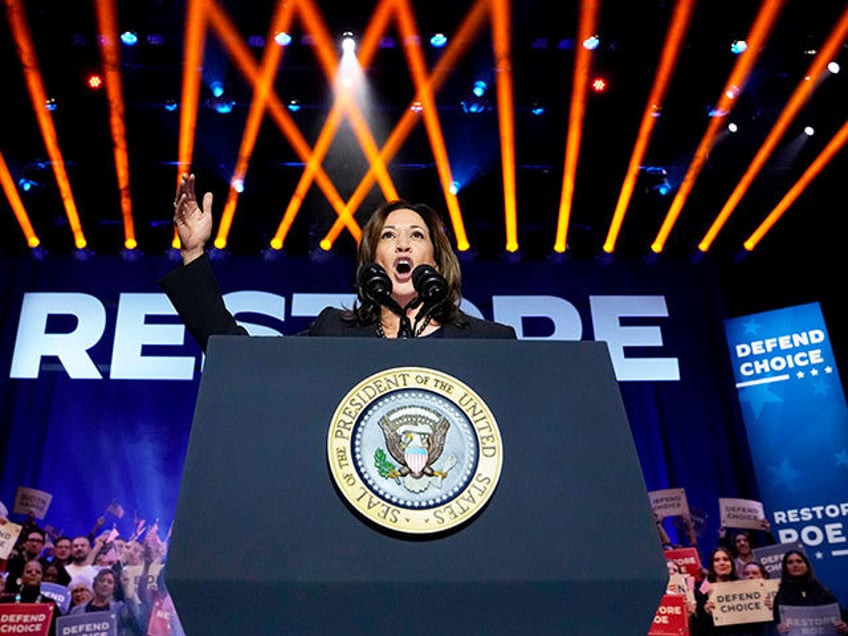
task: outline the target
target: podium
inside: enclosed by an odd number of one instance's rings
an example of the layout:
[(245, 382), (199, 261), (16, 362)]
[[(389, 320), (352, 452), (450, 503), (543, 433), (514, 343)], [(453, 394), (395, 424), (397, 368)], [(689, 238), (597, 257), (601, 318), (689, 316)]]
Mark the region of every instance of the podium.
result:
[[(606, 345), (596, 342), (425, 339), (402, 341), (394, 339), (218, 336), (209, 340), (164, 577), (188, 636), (255, 634), (646, 634), (666, 586), (667, 572), (646, 489)], [(443, 532), (398, 532), (363, 516), (336, 482), (327, 437), (345, 399), (360, 382), (390, 369), (425, 369), (455, 379), (483, 401), (496, 421), (502, 455), (497, 484), (471, 517)]]

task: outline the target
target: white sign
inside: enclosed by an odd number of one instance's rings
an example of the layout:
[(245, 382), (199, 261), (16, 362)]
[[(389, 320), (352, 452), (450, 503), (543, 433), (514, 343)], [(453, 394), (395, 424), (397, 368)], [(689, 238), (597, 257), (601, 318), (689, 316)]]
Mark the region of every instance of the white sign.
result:
[(17, 490), (14, 508), (14, 513), (27, 514), (32, 513), (36, 519), (44, 519), (44, 518), (52, 500), (52, 494), (47, 492), (31, 488), (20, 486)]
[(648, 493), (650, 499), (651, 507), (656, 516), (661, 519), (670, 516), (674, 516), (689, 515), (689, 507), (684, 488), (673, 488), (671, 489), (655, 490)]
[(777, 592), (779, 581), (768, 579), (752, 579), (736, 581), (713, 583), (709, 597), (714, 603), (712, 614), (714, 625), (720, 626), (744, 623), (766, 622), (773, 620), (773, 610), (768, 607), (765, 602), (766, 598), (773, 598)]
[(730, 528), (742, 528), (755, 529), (759, 530), (763, 529), (763, 521), (765, 518), (763, 506), (761, 502), (747, 499), (729, 498), (719, 498), (720, 522), (723, 527)]
[(10, 552), (14, 546), (22, 530), (22, 526), (11, 522), (0, 524), (0, 559), (7, 559)]

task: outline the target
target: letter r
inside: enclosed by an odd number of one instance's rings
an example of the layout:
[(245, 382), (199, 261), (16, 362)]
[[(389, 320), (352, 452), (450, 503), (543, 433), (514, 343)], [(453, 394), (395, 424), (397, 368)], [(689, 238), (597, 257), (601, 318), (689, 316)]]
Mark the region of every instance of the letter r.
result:
[[(74, 379), (102, 379), (101, 375), (87, 351), (97, 343), (104, 333), (106, 322), (106, 312), (100, 301), (91, 295), (79, 293), (32, 293), (24, 294), (10, 374), (11, 378), (34, 379), (38, 377), (42, 356), (57, 356), (70, 377)], [(77, 323), (74, 329), (67, 333), (47, 333), (47, 323), (50, 315), (69, 315), (76, 318)]]

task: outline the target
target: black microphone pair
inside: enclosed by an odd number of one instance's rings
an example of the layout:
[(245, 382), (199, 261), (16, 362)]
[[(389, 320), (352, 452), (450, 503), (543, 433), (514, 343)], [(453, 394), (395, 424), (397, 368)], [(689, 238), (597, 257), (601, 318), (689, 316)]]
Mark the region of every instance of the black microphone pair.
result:
[(358, 283), (362, 297), (389, 309), (401, 317), (399, 337), (404, 338), (414, 337), (414, 332), (407, 316), (407, 310), (422, 305), (415, 319), (416, 326), (438, 306), (447, 299), (449, 291), (446, 279), (431, 266), (424, 264), (418, 266), (413, 270), (411, 279), (418, 296), (404, 308), (392, 297), (392, 282), (385, 270), (378, 263), (371, 263), (360, 271)]

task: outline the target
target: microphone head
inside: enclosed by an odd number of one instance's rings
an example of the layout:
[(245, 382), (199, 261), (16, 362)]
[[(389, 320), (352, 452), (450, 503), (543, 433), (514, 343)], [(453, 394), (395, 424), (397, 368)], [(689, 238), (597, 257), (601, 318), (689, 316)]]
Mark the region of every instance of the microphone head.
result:
[(381, 305), (385, 304), (391, 298), (392, 286), (392, 282), (388, 275), (382, 267), (376, 263), (372, 263), (361, 270), (359, 276), (359, 286), (362, 296), (366, 299)]
[(445, 278), (437, 272), (435, 268), (429, 265), (423, 264), (418, 266), (413, 271), (411, 277), (413, 285), (419, 296), (425, 303), (432, 306), (442, 302), (447, 298), (449, 293), (448, 284)]

